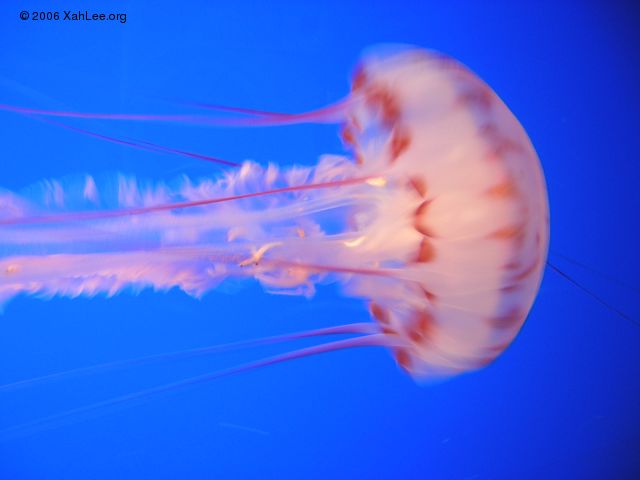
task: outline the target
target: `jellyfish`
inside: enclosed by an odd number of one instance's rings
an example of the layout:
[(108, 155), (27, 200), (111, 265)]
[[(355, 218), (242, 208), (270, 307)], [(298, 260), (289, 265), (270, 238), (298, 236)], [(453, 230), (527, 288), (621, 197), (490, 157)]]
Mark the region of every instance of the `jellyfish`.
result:
[[(259, 282), (267, 293), (312, 296), (319, 285), (336, 282), (344, 294), (367, 303), (372, 322), (332, 327), (249, 342), (241, 346), (306, 337), (349, 333), (357, 336), (322, 343), (223, 372), (227, 374), (320, 353), (361, 346), (388, 347), (401, 368), (418, 381), (447, 378), (484, 367), (500, 355), (517, 336), (536, 298), (546, 261), (549, 235), (548, 205), (544, 177), (538, 157), (522, 126), (491, 88), (462, 64), (444, 55), (417, 48), (397, 50), (375, 50), (364, 56), (353, 73), (350, 95), (332, 106), (295, 115), (210, 106), (242, 117), (121, 115), (47, 111), (2, 105), (1, 109), (45, 119), (72, 117), (240, 125), (272, 125), (311, 122), (340, 123), (345, 155), (322, 155), (317, 164), (311, 167), (264, 165), (249, 161), (229, 167), (213, 178), (195, 179), (183, 177), (171, 182), (145, 182), (130, 176), (86, 176), (44, 181), (20, 193), (0, 192), (0, 304), (20, 294), (42, 297), (110, 294), (147, 288), (163, 291), (176, 287), (197, 298), (230, 279)], [(67, 128), (137, 148), (199, 157), (146, 142), (124, 141), (62, 124)], [(194, 380), (205, 381), (220, 375), (214, 373)], [(214, 158), (198, 156), (204, 160), (222, 162)], [(188, 380), (162, 389), (186, 384)]]

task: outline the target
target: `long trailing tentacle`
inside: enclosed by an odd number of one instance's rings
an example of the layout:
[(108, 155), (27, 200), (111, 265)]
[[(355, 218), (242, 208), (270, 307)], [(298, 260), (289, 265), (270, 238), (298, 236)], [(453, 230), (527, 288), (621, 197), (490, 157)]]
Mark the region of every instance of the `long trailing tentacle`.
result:
[[(52, 117), (114, 120), (185, 121), (189, 123), (201, 117), (191, 115), (154, 115), (104, 114), (24, 108), (0, 103), (0, 109), (17, 113), (69, 130), (105, 141), (138, 149), (160, 153), (173, 154), (239, 168), (241, 164), (220, 158), (163, 146), (150, 142), (131, 139), (123, 139), (109, 136), (55, 121)], [(239, 126), (245, 125), (252, 126), (302, 123), (313, 122), (330, 122), (332, 118), (339, 119), (345, 105), (346, 99), (334, 104), (312, 111), (295, 114), (281, 113), (227, 106), (217, 104), (191, 103), (189, 105), (216, 111), (236, 113), (261, 117), (259, 120), (253, 119), (222, 118), (202, 117), (205, 123), (213, 122), (220, 125)]]
[(299, 113), (289, 113), (269, 111), (256, 109), (233, 106), (211, 103), (176, 100), (171, 102), (186, 106), (215, 111), (261, 117), (297, 119), (306, 118), (306, 119), (321, 118), (324, 116), (337, 114), (342, 112), (350, 99), (344, 98), (332, 104), (317, 109)]
[[(313, 111), (296, 114), (264, 113), (255, 118), (241, 118), (215, 117), (210, 115), (194, 114), (134, 114), (64, 111), (30, 108), (0, 103), (0, 110), (21, 114), (52, 117), (103, 120), (160, 122), (169, 122), (196, 125), (239, 127), (251, 127), (289, 125), (307, 123), (337, 123), (343, 120), (347, 102), (346, 100)], [(212, 105), (209, 108), (221, 111), (235, 111), (239, 112), (245, 109)]]
[(79, 420), (103, 413), (112, 408), (130, 406), (136, 402), (152, 398), (189, 387), (204, 384), (222, 378), (305, 357), (357, 347), (376, 346), (392, 347), (399, 346), (399, 339), (393, 336), (378, 333), (321, 344), (292, 351), (215, 372), (201, 375), (134, 393), (128, 394), (57, 414), (38, 420), (7, 428), (0, 432), (0, 440), (5, 440), (32, 434), (45, 429), (60, 426), (71, 420)]
[(113, 370), (153, 364), (221, 353), (283, 343), (306, 338), (331, 335), (350, 334), (373, 334), (381, 332), (376, 324), (363, 322), (279, 335), (205, 347), (167, 353), (152, 355), (138, 358), (112, 362), (60, 372), (38, 377), (14, 382), (8, 384), (0, 385), (0, 393), (12, 391), (23, 388), (35, 386), (45, 383), (101, 373), (105, 373)]
[(142, 150), (158, 153), (172, 154), (202, 160), (227, 166), (238, 167), (242, 164), (233, 162), (219, 158), (192, 152), (172, 148), (145, 141), (130, 139), (124, 139), (108, 136), (84, 129), (79, 128), (60, 122), (55, 121), (44, 117), (29, 115), (29, 116), (53, 125), (87, 136), (93, 137), (105, 141)]

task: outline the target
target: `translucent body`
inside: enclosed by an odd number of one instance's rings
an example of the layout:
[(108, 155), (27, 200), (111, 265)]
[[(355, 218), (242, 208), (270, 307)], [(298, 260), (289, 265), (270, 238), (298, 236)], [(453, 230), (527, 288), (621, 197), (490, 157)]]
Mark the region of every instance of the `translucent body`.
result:
[(360, 99), (352, 114), (348, 131), (361, 158), (376, 165), (395, 186), (397, 195), (381, 203), (381, 211), (366, 236), (376, 238), (404, 262), (403, 277), (414, 281), (385, 285), (384, 279), (367, 279), (358, 292), (374, 291), (372, 311), (377, 319), (406, 339), (406, 347), (398, 350), (398, 361), (416, 376), (449, 375), (483, 366), (499, 355), (509, 344), (522, 326), (537, 293), (546, 259), (549, 232), (547, 196), (542, 171), (536, 154), (522, 127), (500, 99), (477, 77), (457, 62), (439, 55), (411, 49), (396, 55), (367, 59), (353, 82)]
[(40, 296), (114, 294), (125, 288), (179, 288), (197, 297), (230, 277), (257, 279), (269, 292), (312, 295), (318, 281), (339, 281), (346, 294), (369, 300), (371, 312), (394, 347), (399, 363), (416, 378), (440, 377), (474, 369), (492, 360), (511, 342), (523, 323), (537, 293), (546, 256), (548, 226), (546, 194), (540, 164), (521, 126), (495, 94), (471, 72), (449, 59), (419, 50), (365, 58), (355, 75), (351, 94), (342, 111), (343, 136), (355, 157), (324, 156), (314, 168), (262, 166), (249, 162), (217, 179), (179, 179), (173, 184), (144, 184), (125, 176), (96, 179), (90, 176), (60, 181), (47, 181), (20, 194), (0, 193), (0, 302), (22, 292)]

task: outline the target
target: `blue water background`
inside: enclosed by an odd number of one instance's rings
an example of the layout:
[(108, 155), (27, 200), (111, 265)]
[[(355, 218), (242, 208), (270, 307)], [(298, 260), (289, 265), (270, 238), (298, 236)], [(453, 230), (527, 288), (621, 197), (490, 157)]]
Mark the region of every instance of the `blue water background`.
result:
[[(619, 282), (638, 288), (638, 180), (640, 176), (638, 13), (632, 2), (280, 2), (118, 2), (9, 0), (0, 3), (0, 102), (40, 108), (139, 113), (181, 112), (172, 99), (210, 102), (288, 112), (304, 111), (337, 100), (347, 93), (351, 72), (363, 48), (384, 42), (403, 42), (439, 50), (460, 59), (491, 85), (524, 125), (542, 160), (548, 184), (551, 210), (551, 248), (611, 276), (596, 275), (555, 255), (551, 257), (562, 269), (637, 319), (640, 315), (639, 294)], [(490, 368), (434, 386), (417, 386), (383, 349), (360, 349), (300, 360), (193, 388), (106, 415), (0, 443), (0, 478), (5, 479), (395, 479), (628, 479), (640, 472), (640, 328), (612, 313), (565, 280), (548, 270), (532, 313), (514, 344)], [(4, 383), (103, 362), (368, 319), (364, 302), (341, 297), (335, 287), (322, 287), (313, 299), (266, 295), (258, 285), (249, 283), (230, 292), (215, 291), (197, 301), (178, 291), (89, 299), (43, 301), (21, 297), (10, 303), (0, 318), (0, 382)], [(125, 149), (11, 113), (0, 113), (0, 186), (17, 190), (38, 180), (76, 173), (125, 172), (156, 179), (215, 174), (219, 168), (192, 160)], [(115, 136), (129, 136), (238, 161), (314, 164), (321, 153), (343, 153), (335, 126), (310, 125), (244, 130), (172, 125), (88, 122), (72, 123)], [(3, 428), (104, 399), (277, 352), (269, 349), (122, 371), (1, 394), (0, 424)], [(84, 23), (20, 21), (19, 10), (126, 12), (127, 22)]]

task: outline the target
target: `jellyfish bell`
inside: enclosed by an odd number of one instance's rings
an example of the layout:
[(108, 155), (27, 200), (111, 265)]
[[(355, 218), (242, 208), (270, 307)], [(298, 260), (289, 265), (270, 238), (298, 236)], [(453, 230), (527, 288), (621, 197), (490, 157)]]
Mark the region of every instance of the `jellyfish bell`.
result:
[[(493, 91), (464, 66), (442, 55), (413, 48), (365, 56), (357, 68), (347, 100), (310, 114), (259, 116), (255, 124), (276, 124), (341, 119), (342, 137), (352, 156), (324, 155), (315, 167), (262, 166), (248, 161), (216, 179), (184, 179), (172, 185), (145, 184), (123, 175), (103, 181), (87, 175), (82, 181), (46, 182), (26, 195), (0, 194), (0, 203), (7, 206), (0, 220), (0, 301), (22, 293), (42, 296), (114, 294), (126, 288), (179, 288), (197, 297), (229, 278), (254, 278), (270, 292), (312, 296), (318, 282), (338, 281), (346, 294), (367, 300), (375, 325), (349, 326), (328, 333), (356, 333), (364, 336), (311, 347), (253, 364), (251, 368), (318, 353), (356, 346), (383, 345), (393, 350), (399, 364), (416, 379), (442, 378), (477, 369), (497, 357), (516, 336), (532, 305), (541, 280), (548, 244), (548, 209), (543, 174), (535, 152), (521, 125)], [(9, 110), (44, 116), (47, 112), (5, 107)], [(109, 118), (90, 114), (66, 114), (86, 118)], [(301, 335), (326, 335), (326, 329)]]
[(381, 172), (386, 184), (375, 201), (366, 203), (370, 213), (357, 225), (363, 236), (358, 251), (376, 251), (380, 262), (400, 262), (401, 278), (371, 277), (356, 278), (348, 288), (371, 300), (371, 314), (389, 332), (399, 336), (404, 344), (395, 350), (399, 364), (416, 377), (446, 376), (475, 369), (493, 360), (510, 344), (522, 326), (538, 292), (546, 258), (549, 233), (547, 196), (542, 170), (536, 154), (522, 126), (495, 93), (473, 73), (451, 58), (422, 50), (408, 49), (388, 55), (374, 55), (365, 59), (355, 72), (352, 90), (353, 101), (346, 116), (345, 136), (367, 172)]

